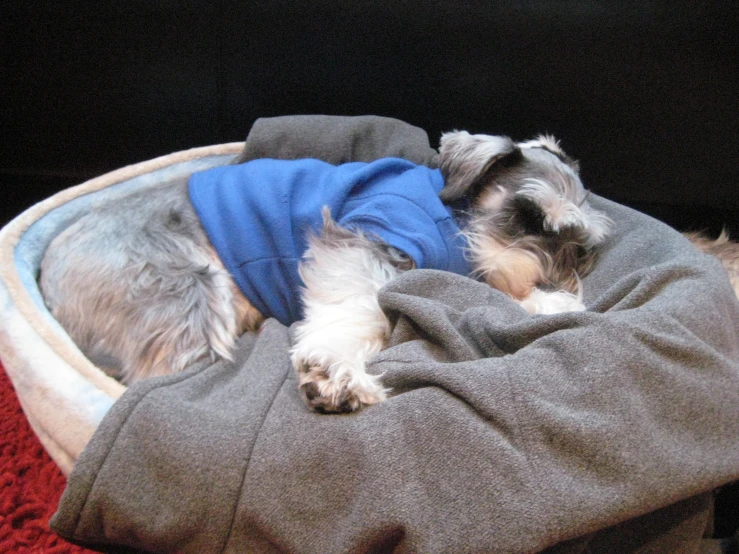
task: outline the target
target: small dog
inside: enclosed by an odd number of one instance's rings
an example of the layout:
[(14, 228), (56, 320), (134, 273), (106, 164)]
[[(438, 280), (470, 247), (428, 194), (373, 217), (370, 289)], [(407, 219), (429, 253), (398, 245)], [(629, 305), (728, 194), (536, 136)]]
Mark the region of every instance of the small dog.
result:
[[(589, 273), (612, 224), (607, 216), (590, 206), (576, 164), (550, 135), (519, 144), (504, 136), (473, 135), (459, 130), (442, 135), (438, 170), (392, 158), (366, 164), (352, 163), (332, 167), (316, 160), (260, 160), (212, 169), (90, 211), (54, 239), (41, 263), (40, 289), (51, 312), (90, 359), (124, 383), (181, 370), (199, 359), (229, 358), (238, 335), (257, 329), (266, 317), (276, 317), (286, 325), (298, 321), (290, 357), (299, 375), (299, 390), (310, 408), (320, 412), (348, 412), (385, 400), (386, 392), (378, 378), (365, 372), (367, 361), (382, 349), (391, 328), (377, 301), (378, 290), (403, 272), (416, 268), (441, 269), (474, 276), (508, 295), (533, 314), (583, 310), (579, 278)], [(305, 179), (302, 190), (289, 183), (290, 179)]]

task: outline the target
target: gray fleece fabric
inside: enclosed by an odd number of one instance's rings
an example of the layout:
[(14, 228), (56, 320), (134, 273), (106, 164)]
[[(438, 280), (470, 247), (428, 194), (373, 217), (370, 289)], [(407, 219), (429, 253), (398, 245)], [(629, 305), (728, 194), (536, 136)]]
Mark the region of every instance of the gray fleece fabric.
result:
[(235, 163), (261, 158), (292, 159), (315, 158), (334, 164), (350, 162), (369, 162), (384, 157), (399, 157), (418, 164), (436, 167), (437, 152), (429, 146), (428, 134), (423, 130), (397, 119), (370, 115), (353, 117), (317, 115), (296, 115), (257, 119), (247, 137), (244, 149)]
[(583, 280), (587, 312), (531, 316), (501, 293), (473, 279), (431, 270), (410, 271), (382, 290), (379, 301), (395, 326), (388, 346), (369, 366), (394, 393), (387, 402), (347, 415), (312, 414), (302, 402), (288, 355), (291, 330), (269, 319), (259, 333), (242, 337), (235, 361), (196, 367), (182, 374), (143, 381), (131, 387), (111, 409), (74, 468), (51, 527), (67, 539), (89, 545), (122, 545), (152, 552), (289, 552), (312, 553), (387, 552), (421, 553), (526, 552), (577, 553), (696, 552), (709, 519), (712, 489), (739, 478), (739, 304), (719, 262), (698, 252), (677, 232), (646, 216), (593, 195), (592, 204), (614, 218), (615, 230), (593, 272)]

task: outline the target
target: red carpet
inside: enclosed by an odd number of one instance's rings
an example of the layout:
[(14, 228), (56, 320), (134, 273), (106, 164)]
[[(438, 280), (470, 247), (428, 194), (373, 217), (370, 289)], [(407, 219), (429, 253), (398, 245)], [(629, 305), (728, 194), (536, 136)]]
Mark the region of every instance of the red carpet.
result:
[(31, 429), (23, 413), (12, 385), (4, 369), (0, 364), (0, 553), (43, 553), (60, 554), (93, 552), (66, 542), (48, 529), (48, 521), (54, 512), (66, 482), (65, 478), (46, 452)]

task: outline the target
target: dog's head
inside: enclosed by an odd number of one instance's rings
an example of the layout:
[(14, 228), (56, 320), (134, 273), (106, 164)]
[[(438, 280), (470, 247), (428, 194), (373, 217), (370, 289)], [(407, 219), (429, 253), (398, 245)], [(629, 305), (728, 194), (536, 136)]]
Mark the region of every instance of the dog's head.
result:
[(472, 263), (489, 284), (520, 299), (524, 298), (534, 286), (547, 285), (572, 291), (577, 291), (579, 279), (590, 271), (596, 256), (596, 248), (607, 237), (611, 224), (608, 217), (591, 207), (587, 201), (588, 194), (580, 180), (578, 164), (566, 155), (553, 137), (543, 135), (531, 141), (516, 143), (504, 136), (472, 135), (466, 132), (453, 132), (442, 135), (439, 162), (446, 183), (439, 196), (444, 202), (452, 202), (464, 196), (470, 200), (472, 216), (466, 229)]

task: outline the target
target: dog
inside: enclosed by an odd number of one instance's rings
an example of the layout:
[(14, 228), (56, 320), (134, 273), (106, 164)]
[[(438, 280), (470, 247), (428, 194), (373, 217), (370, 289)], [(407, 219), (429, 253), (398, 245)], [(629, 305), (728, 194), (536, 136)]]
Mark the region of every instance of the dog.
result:
[[(455, 131), (441, 135), (438, 170), (394, 158), (333, 166), (314, 160), (260, 160), (216, 168), (90, 210), (53, 240), (42, 259), (39, 283), (47, 307), (89, 359), (126, 385), (143, 378), (180, 371), (200, 359), (230, 359), (237, 338), (244, 332), (257, 330), (267, 316), (289, 325), (297, 321), (290, 356), (299, 378), (299, 391), (310, 409), (326, 413), (349, 412), (384, 401), (388, 393), (378, 377), (366, 372), (366, 363), (381, 350), (392, 328), (377, 301), (378, 290), (406, 271), (423, 268), (442, 269), (472, 276), (507, 294), (529, 312), (543, 314), (583, 310), (580, 279), (589, 273), (613, 224), (608, 217), (590, 206), (577, 163), (566, 155), (555, 138), (545, 135), (518, 144), (507, 137)], [(306, 178), (300, 191), (287, 181)], [(245, 228), (235, 237), (235, 227)]]

